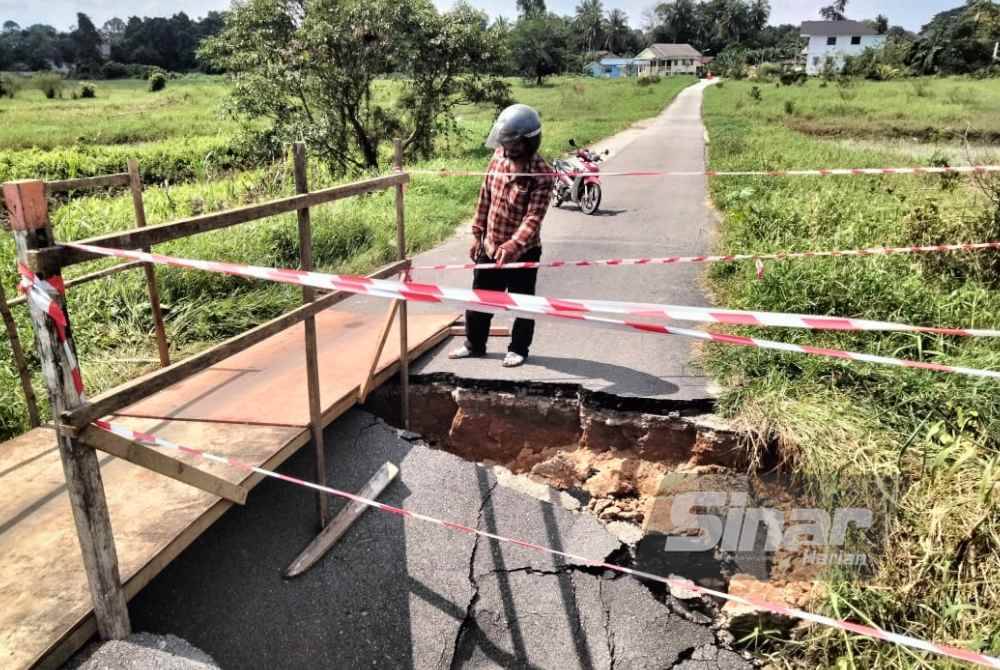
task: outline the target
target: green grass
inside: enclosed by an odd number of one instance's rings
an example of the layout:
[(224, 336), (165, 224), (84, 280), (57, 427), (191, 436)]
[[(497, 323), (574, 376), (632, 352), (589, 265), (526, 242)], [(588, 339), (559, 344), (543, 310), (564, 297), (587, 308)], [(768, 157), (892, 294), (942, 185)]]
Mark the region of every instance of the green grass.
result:
[[(106, 389), (155, 366), (148, 301), (142, 274), (134, 271), (70, 290), (69, 307), (86, 382), (91, 393)], [(556, 79), (542, 87), (514, 86), (515, 98), (540, 109), (545, 125), (542, 153), (550, 158), (565, 150), (571, 137), (585, 144), (627, 128), (633, 122), (657, 115), (693, 78), (677, 77), (643, 88), (630, 81)], [(298, 303), (301, 294), (292, 287), (268, 285), (212, 274), (163, 269), (158, 271), (171, 346), (186, 354), (257, 324)], [(329, 271), (366, 272), (395, 258), (395, 211), (391, 193), (383, 193), (313, 209), (314, 250), (317, 266)], [(281, 162), (241, 172), (204, 167), (176, 169), (186, 175), (182, 183), (150, 184), (144, 191), (148, 220), (153, 224), (293, 193), (289, 164)], [(156, 249), (168, 254), (288, 267), (298, 264), (298, 245), (294, 214), (162, 245)], [(480, 185), (479, 179), (416, 176), (406, 191), (407, 238), (410, 252), (424, 251), (447, 237), (470, 216)], [(181, 166), (215, 138), (205, 134), (216, 111), (211, 109), (159, 111), (189, 120), (190, 137), (183, 134), (184, 122), (171, 129), (178, 134), (156, 142), (98, 147), (103, 156), (114, 155), (97, 169), (89, 163), (76, 174), (122, 171), (126, 157), (137, 155), (148, 181), (150, 153)], [(131, 199), (125, 192), (74, 197), (51, 209), (56, 239), (71, 240), (134, 226)], [(440, 143), (438, 158), (412, 167), (483, 168), (490, 152), (482, 146), (495, 112), (486, 106), (460, 109), (460, 135)], [(26, 429), (26, 414), (7, 346), (0, 346), (0, 439)], [(91, 147), (74, 145), (11, 153), (38, 158), (21, 166), (19, 176), (64, 176), (50, 165), (88, 161)], [(0, 278), (9, 295), (16, 284), (11, 237), (3, 235), (0, 239)], [(310, 164), (310, 183), (314, 188), (336, 183), (315, 160)], [(195, 80), (191, 87), (203, 87), (216, 106), (222, 98), (220, 80)], [(20, 331), (31, 352), (31, 333), (25, 308), (14, 308)], [(53, 131), (72, 138), (73, 115), (66, 115)], [(66, 278), (91, 271), (102, 263), (67, 268)], [(181, 82), (171, 81), (166, 92), (180, 94)], [(35, 384), (40, 398), (45, 396), (36, 372)], [(140, 101), (147, 97), (140, 89), (132, 91)], [(44, 109), (48, 99), (31, 100)], [(228, 143), (228, 136), (220, 131), (220, 143)], [(171, 128), (168, 119), (156, 128)]]
[[(849, 86), (831, 82), (824, 88), (820, 88), (820, 82), (810, 81), (808, 85), (776, 88), (774, 84), (756, 84), (762, 93), (758, 111), (774, 123), (778, 123), (807, 134), (819, 135), (936, 140), (954, 139), (969, 134), (969, 139), (996, 142), (1000, 137), (1000, 80), (973, 80), (953, 77), (939, 79), (923, 78), (888, 82), (850, 81)], [(784, 107), (789, 100), (794, 108), (794, 113), (788, 114)]]
[[(1000, 384), (994, 381), (731, 347), (708, 347), (705, 364), (726, 386), (721, 408), (764, 440), (777, 440), (788, 467), (831, 500), (880, 507), (888, 500), (876, 483), (895, 489), (891, 511), (881, 519), (887, 538), (869, 553), (876, 563), (873, 576), (863, 579), (832, 575), (822, 609), (893, 630), (995, 654), (1000, 653), (1000, 512), (995, 501), (1000, 473)], [(928, 80), (933, 97), (906, 94), (920, 82), (864, 83), (848, 89), (856, 96), (845, 101), (837, 85), (776, 88), (751, 82), (729, 82), (706, 93), (705, 115), (711, 138), (711, 167), (715, 170), (885, 166), (927, 164), (925, 149), (910, 155), (904, 145), (830, 140), (830, 135), (877, 140), (897, 137), (897, 129), (967, 124), (972, 136), (987, 137), (1000, 127), (1000, 118), (981, 105), (997, 103), (1000, 81)], [(719, 245), (727, 253), (828, 249), (1000, 239), (1000, 217), (969, 179), (899, 176), (830, 178), (714, 178), (712, 198), (726, 216)], [(709, 278), (718, 303), (727, 307), (849, 316), (935, 326), (1000, 327), (1000, 258), (994, 252), (946, 256), (811, 259), (770, 263), (759, 282), (751, 265), (714, 265)], [(1000, 349), (991, 340), (905, 334), (741, 330), (771, 339), (977, 368), (1000, 369)], [(811, 628), (797, 642), (768, 647), (779, 665), (858, 668), (953, 667), (949, 663), (904, 652), (893, 646)], [(946, 95), (954, 87), (970, 93), (954, 103)], [(979, 155), (978, 160), (996, 163), (1000, 156)], [(753, 85), (761, 91), (760, 103), (750, 95)]]

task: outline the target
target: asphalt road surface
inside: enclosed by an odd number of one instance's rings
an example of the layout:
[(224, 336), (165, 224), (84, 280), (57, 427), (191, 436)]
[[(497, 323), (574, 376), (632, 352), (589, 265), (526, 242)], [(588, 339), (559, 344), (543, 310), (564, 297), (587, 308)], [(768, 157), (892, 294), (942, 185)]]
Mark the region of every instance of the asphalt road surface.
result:
[[(221, 668), (260, 669), (308, 668), (475, 669), (497, 668), (678, 670), (748, 670), (751, 666), (735, 652), (720, 647), (708, 619), (633, 579), (510, 545), (369, 509), (321, 561), (304, 575), (286, 582), (280, 574), (316, 533), (313, 492), (270, 479), (257, 486), (245, 506), (233, 508), (131, 601), (130, 608), (134, 630), (179, 636), (210, 655)], [(530, 495), (492, 470), (410, 441), (370, 414), (354, 409), (327, 430), (329, 485), (357, 491), (386, 460), (397, 464), (401, 472), (378, 499), (388, 504), (595, 559), (622, 560), (623, 545), (572, 497), (555, 493)], [(311, 451), (303, 449), (281, 469), (297, 477), (312, 478)], [(344, 503), (338, 499), (331, 504), (335, 513)]]
[[(509, 340), (492, 338), (487, 359), (450, 361), (446, 353), (461, 342), (447, 342), (413, 368), (415, 373), (452, 373), (464, 379), (492, 379), (574, 384), (613, 395), (689, 401), (712, 397), (707, 378), (692, 360), (692, 340), (647, 334), (615, 332), (576, 324), (539, 322), (529, 363), (514, 370), (499, 366)], [(610, 177), (603, 180), (604, 198), (598, 215), (587, 216), (571, 203), (550, 210), (542, 226), (543, 260), (569, 260), (709, 254), (717, 222), (708, 201), (707, 177)], [(594, 147), (612, 151), (602, 171), (655, 170), (704, 171), (706, 155), (705, 132), (701, 117), (702, 92), (709, 82), (698, 83), (683, 91), (664, 113)], [(537, 294), (553, 297), (635, 301), (700, 306), (710, 304), (702, 283), (705, 266), (691, 265), (541, 269)], [(415, 259), (415, 265), (467, 262), (469, 235), (465, 226), (447, 243)], [(416, 272), (415, 280), (454, 286), (470, 285), (471, 271)], [(370, 308), (371, 299), (357, 299), (344, 304), (351, 309)], [(510, 318), (497, 316), (494, 324), (510, 324)], [(419, 304), (410, 309), (433, 309)]]

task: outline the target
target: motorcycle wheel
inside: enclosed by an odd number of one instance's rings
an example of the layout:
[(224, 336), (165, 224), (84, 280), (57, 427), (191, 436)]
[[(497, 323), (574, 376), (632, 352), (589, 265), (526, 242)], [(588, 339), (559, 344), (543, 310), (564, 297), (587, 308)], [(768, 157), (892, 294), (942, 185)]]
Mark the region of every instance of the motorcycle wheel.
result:
[(561, 206), (564, 200), (558, 188), (554, 188), (552, 192), (551, 201), (552, 205), (558, 208)]
[(585, 184), (580, 198), (579, 204), (582, 212), (588, 215), (590, 215), (597, 211), (600, 205), (602, 197), (601, 187), (597, 184)]

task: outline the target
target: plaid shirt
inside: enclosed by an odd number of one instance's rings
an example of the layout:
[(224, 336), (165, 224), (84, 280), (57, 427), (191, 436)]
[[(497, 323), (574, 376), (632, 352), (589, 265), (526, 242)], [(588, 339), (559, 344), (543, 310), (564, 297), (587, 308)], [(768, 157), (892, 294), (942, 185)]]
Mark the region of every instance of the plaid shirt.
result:
[[(541, 224), (549, 206), (554, 180), (547, 177), (516, 177), (505, 174), (490, 174), (484, 179), (472, 228), (474, 236), (484, 240), (487, 253), (493, 255), (497, 247), (512, 239), (517, 242), (522, 252), (541, 246), (540, 233)], [(525, 165), (520, 165), (504, 157), (502, 149), (497, 149), (486, 171), (492, 173), (552, 173), (551, 167), (537, 154)]]

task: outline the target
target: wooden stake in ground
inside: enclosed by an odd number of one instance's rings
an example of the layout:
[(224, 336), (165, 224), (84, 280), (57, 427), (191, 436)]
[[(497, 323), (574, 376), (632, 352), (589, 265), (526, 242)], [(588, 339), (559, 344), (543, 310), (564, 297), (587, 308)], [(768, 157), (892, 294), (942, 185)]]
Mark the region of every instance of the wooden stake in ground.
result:
[[(313, 566), (339, 539), (369, 506), (355, 501), (350, 501), (331, 522), (287, 568), (284, 577), (291, 578), (298, 576)], [(398, 467), (387, 461), (357, 494), (360, 498), (375, 499), (388, 486), (398, 473)]]
[[(69, 496), (93, 603), (99, 634), (105, 639), (122, 639), (130, 634), (130, 624), (125, 595), (121, 582), (113, 534), (96, 452), (62, 430), (57, 429), (57, 438)], [(54, 242), (49, 225), (44, 181), (21, 181), (4, 184), (3, 190), (19, 262), (27, 264), (30, 251), (52, 246)], [(48, 315), (29, 302), (37, 349), (54, 416), (59, 417), (63, 411), (75, 409), (84, 403), (74, 384), (71, 365), (54, 324)], [(68, 314), (63, 296), (54, 296), (53, 300), (61, 307), (67, 318), (66, 333), (68, 349), (75, 351)], [(59, 274), (60, 267), (35, 268), (40, 278), (45, 279)]]
[[(165, 329), (154, 265), (147, 262), (144, 267), (156, 336), (158, 351), (161, 367), (166, 367), (170, 365), (169, 349)], [(127, 165), (137, 227), (142, 228), (146, 226), (146, 221), (143, 198), (141, 177), (137, 160), (129, 158)], [(152, 247), (144, 247), (143, 251), (149, 252)]]
[[(399, 358), (400, 374), (401, 409), (401, 419), (404, 428), (408, 430), (410, 426), (409, 369), (408, 330), (408, 304), (404, 301), (398, 306), (400, 339), (400, 354)], [(405, 260), (406, 254), (404, 204), (404, 187), (401, 183), (396, 188), (396, 198), (397, 248), (398, 260)], [(394, 167), (399, 172), (403, 172), (403, 147), (401, 139), (395, 139), (395, 152)]]
[(25, 400), (31, 427), (39, 427), (40, 419), (37, 401), (32, 384), (31, 375), (29, 371), (13, 316), (10, 310), (10, 306), (7, 302), (6, 293), (0, 284), (0, 309), (11, 347), (15, 366), (17, 370)]
[[(304, 320), (306, 365), (311, 435), (315, 450), (316, 482), (322, 485), (326, 484), (326, 460), (322, 417), (315, 318), (311, 316)], [(310, 212), (308, 208), (297, 210), (300, 250), (300, 265), (302, 270), (309, 271), (313, 269), (311, 226)], [(308, 193), (307, 162), (304, 143), (294, 143), (293, 148), (295, 181), (297, 194)], [(327, 495), (317, 493), (317, 502), (321, 527), (327, 527), (329, 520), (329, 511)], [(303, 287), (303, 303), (312, 303), (315, 299), (315, 288)]]

